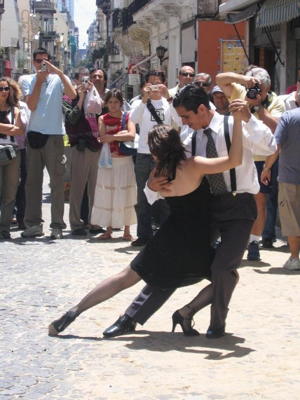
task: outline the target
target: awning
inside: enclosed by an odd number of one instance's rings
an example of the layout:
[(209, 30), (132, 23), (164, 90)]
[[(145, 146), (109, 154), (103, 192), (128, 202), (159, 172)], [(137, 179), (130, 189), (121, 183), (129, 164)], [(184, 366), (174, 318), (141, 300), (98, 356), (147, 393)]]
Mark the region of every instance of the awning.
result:
[(260, 1), (258, 0), (228, 0), (219, 5), (219, 14), (222, 15), (241, 10), (249, 6), (258, 2)]
[(271, 26), (287, 22), (300, 16), (300, 0), (266, 0), (263, 4), (260, 10), (257, 15), (256, 20), (256, 27), (261, 28)]
[(260, 8), (258, 4), (256, 3), (239, 12), (235, 12), (229, 13), (226, 16), (225, 21), (228, 23), (234, 24), (245, 21), (255, 16), (259, 10)]

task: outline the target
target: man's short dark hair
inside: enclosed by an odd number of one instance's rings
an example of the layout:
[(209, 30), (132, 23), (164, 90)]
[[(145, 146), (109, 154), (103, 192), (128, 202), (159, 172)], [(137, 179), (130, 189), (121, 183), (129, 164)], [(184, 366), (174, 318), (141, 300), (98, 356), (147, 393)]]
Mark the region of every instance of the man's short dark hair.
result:
[(148, 82), (151, 75), (152, 76), (156, 76), (160, 77), (162, 83), (165, 83), (166, 81), (165, 73), (163, 71), (159, 71), (151, 70), (153, 71), (149, 71), (145, 76), (145, 81)]
[(101, 68), (93, 68), (89, 70), (90, 77), (95, 71), (102, 71), (104, 78), (105, 83), (104, 87), (106, 88), (107, 84), (107, 79), (108, 79), (106, 71), (105, 71)]
[(47, 50), (47, 49), (41, 47), (37, 49), (33, 52), (33, 60), (35, 60), (37, 55), (47, 54), (46, 55), (48, 56), (48, 60), (52, 59), (51, 58)]
[(177, 93), (173, 101), (173, 105), (176, 109), (176, 107), (183, 106), (186, 110), (191, 111), (197, 113), (198, 107), (202, 104), (210, 110), (209, 97), (207, 93), (206, 93), (204, 89), (193, 84), (189, 84), (191, 85), (187, 85)]

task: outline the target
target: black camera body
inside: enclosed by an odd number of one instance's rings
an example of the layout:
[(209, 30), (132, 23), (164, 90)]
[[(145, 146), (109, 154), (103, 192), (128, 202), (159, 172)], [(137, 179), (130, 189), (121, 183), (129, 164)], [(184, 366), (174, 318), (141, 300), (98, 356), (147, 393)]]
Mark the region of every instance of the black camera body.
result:
[(261, 92), (261, 90), (258, 84), (255, 84), (255, 86), (249, 89), (248, 90), (246, 94), (246, 97), (250, 99), (256, 99), (257, 97)]

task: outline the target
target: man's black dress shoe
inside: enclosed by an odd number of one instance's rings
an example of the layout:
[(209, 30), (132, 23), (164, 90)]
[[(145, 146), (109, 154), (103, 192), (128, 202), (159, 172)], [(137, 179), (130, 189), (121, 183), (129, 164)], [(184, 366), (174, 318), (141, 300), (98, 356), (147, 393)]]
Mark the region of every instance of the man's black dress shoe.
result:
[(136, 240), (131, 242), (131, 244), (132, 246), (137, 247), (145, 246), (147, 242), (147, 240), (141, 238), (137, 238)]
[(273, 243), (273, 239), (267, 238), (263, 238), (262, 241), (262, 246), (265, 248), (274, 248)]
[(109, 327), (103, 332), (103, 336), (108, 337), (113, 337), (122, 335), (126, 333), (134, 332), (135, 331), (136, 323), (132, 318), (125, 314), (123, 316), (119, 317), (119, 319), (113, 324)]
[(206, 334), (206, 338), (211, 339), (215, 339), (219, 338), (223, 336), (225, 336), (225, 328), (223, 327), (224, 328), (220, 328), (214, 329), (210, 328), (208, 329)]

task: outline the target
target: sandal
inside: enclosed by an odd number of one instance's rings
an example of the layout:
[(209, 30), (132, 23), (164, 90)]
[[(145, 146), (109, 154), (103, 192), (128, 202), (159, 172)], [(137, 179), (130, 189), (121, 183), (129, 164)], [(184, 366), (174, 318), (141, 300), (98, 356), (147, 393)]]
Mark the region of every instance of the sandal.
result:
[(107, 232), (106, 232), (102, 234), (98, 237), (97, 238), (97, 239), (102, 240), (107, 240), (112, 239), (111, 233)]
[(131, 234), (125, 234), (122, 236), (122, 240), (125, 241), (132, 241), (133, 240), (133, 236), (132, 238)]

